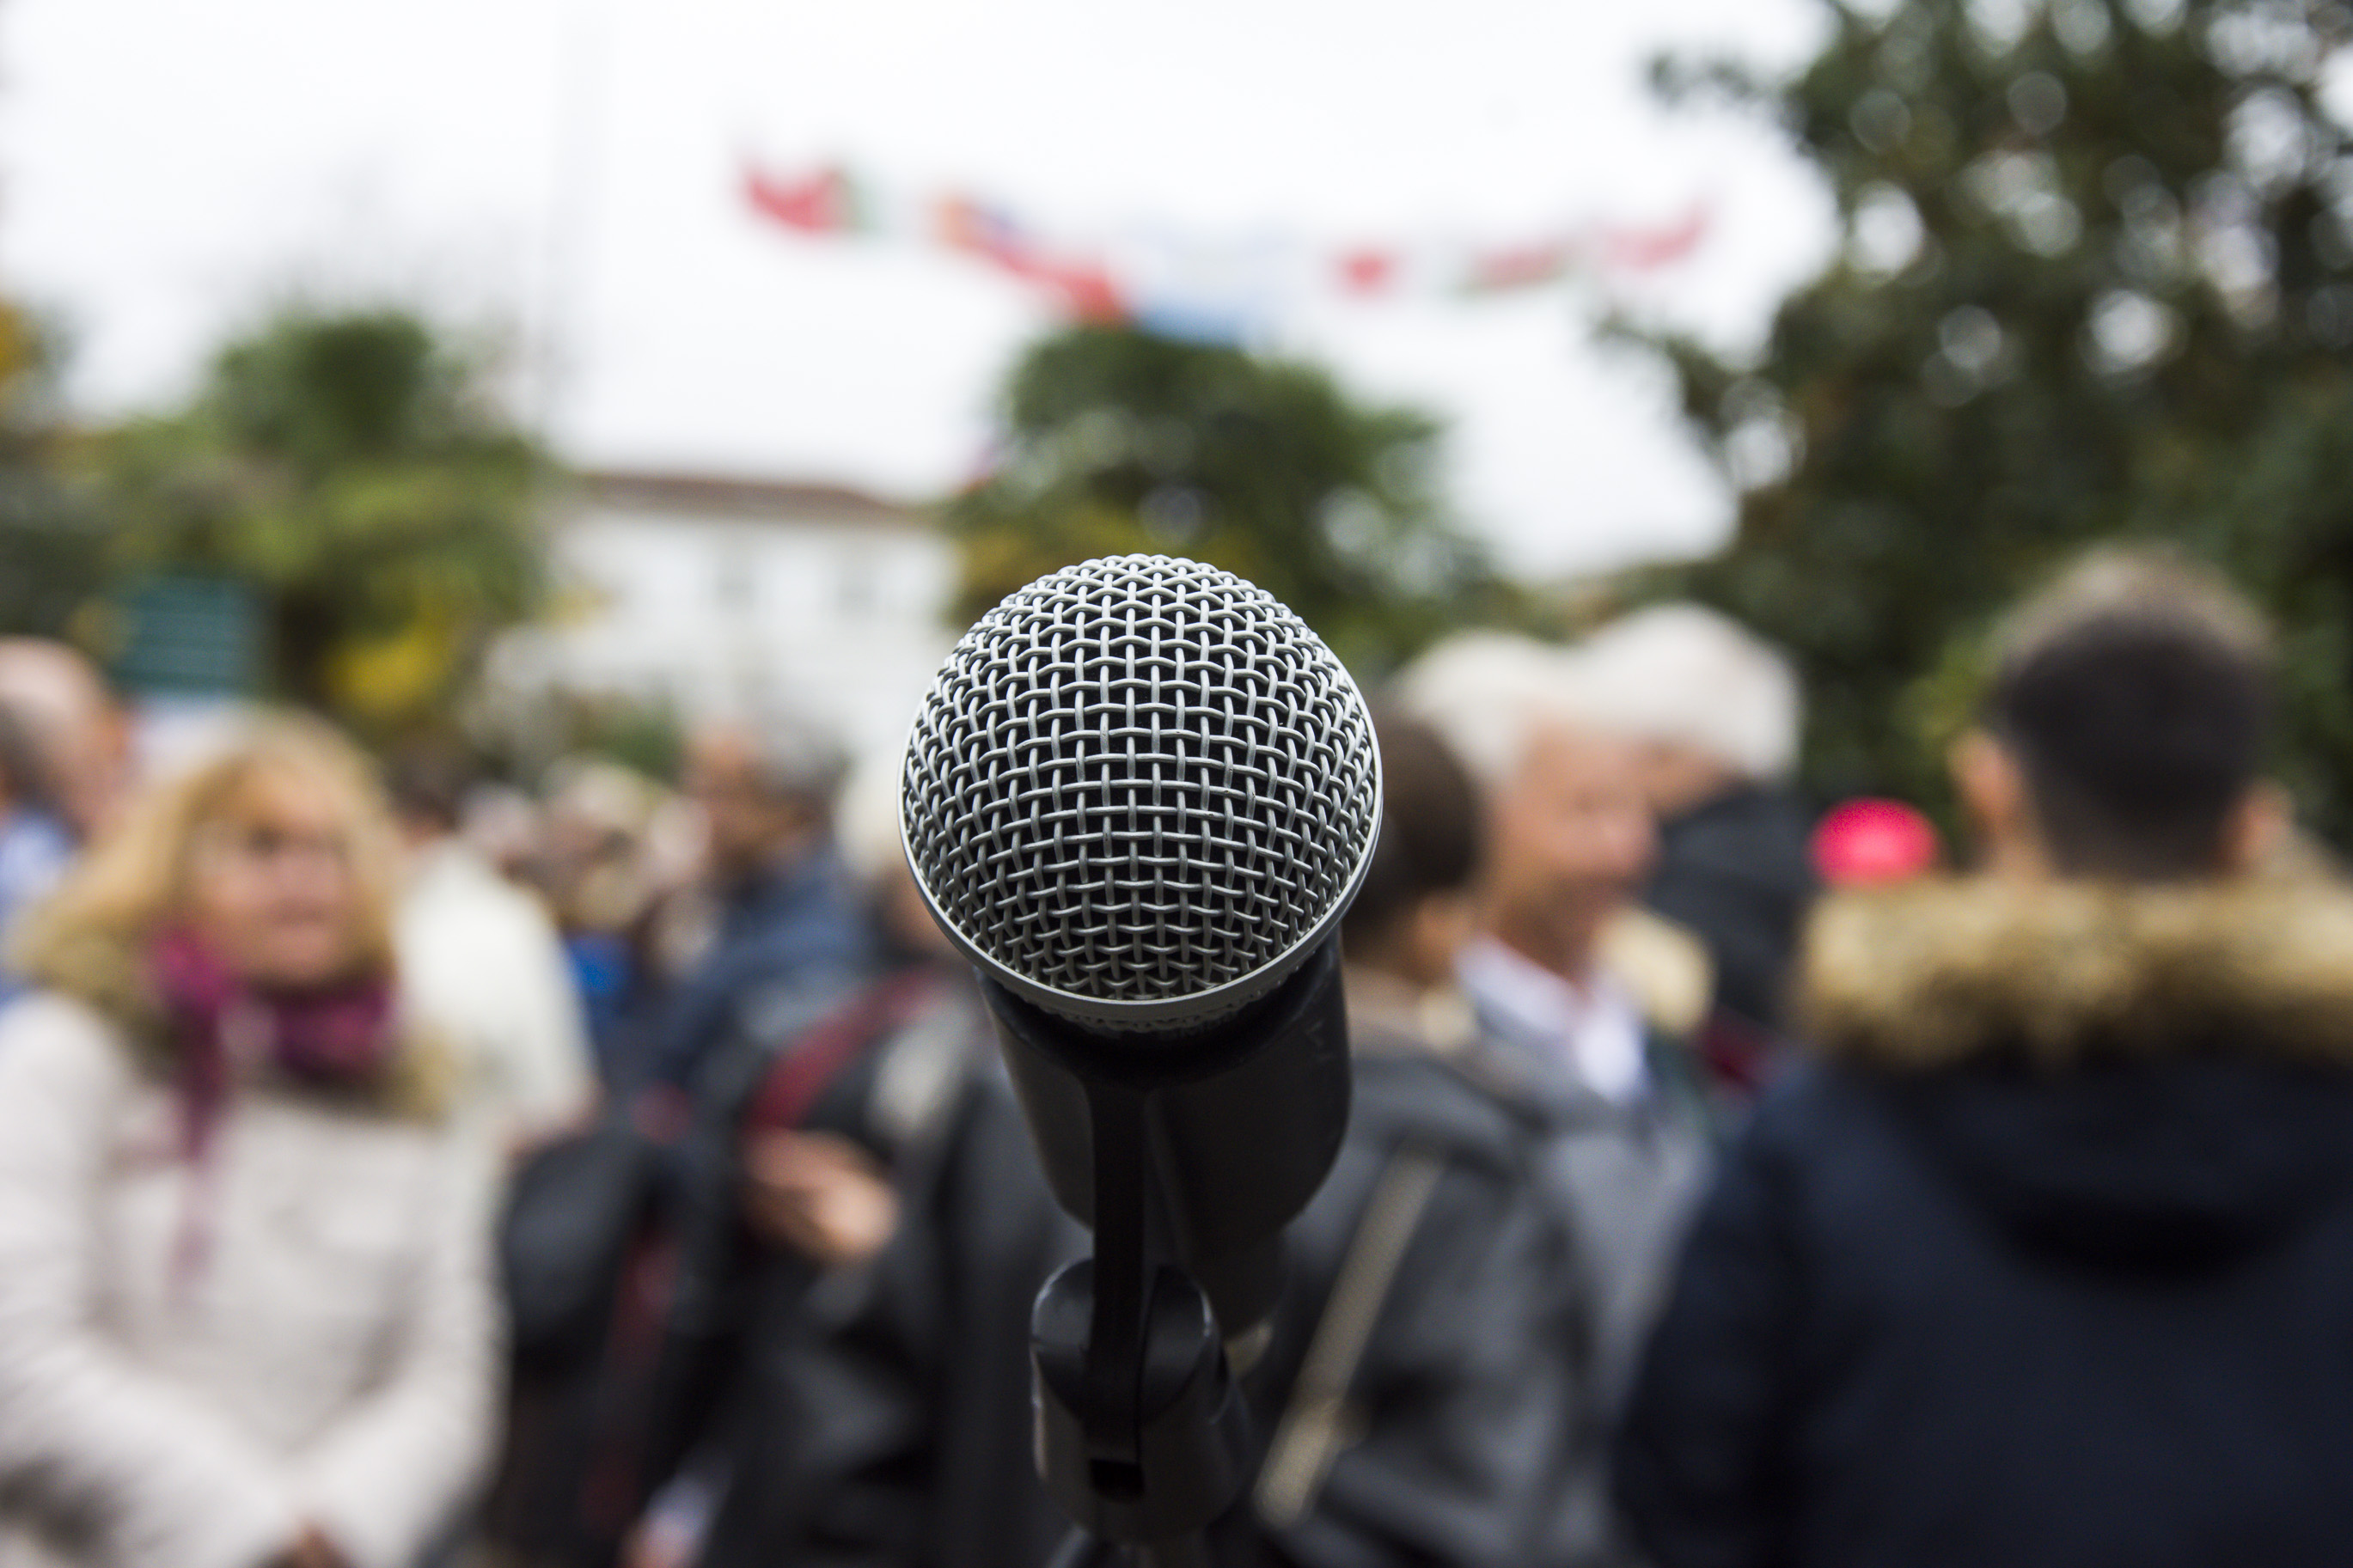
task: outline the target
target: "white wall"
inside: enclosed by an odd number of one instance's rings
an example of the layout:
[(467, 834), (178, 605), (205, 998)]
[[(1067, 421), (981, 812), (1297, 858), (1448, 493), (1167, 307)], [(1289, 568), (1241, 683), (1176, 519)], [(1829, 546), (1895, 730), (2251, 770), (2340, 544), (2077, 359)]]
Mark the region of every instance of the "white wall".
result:
[(955, 577), (950, 547), (922, 523), (849, 516), (759, 516), (747, 511), (591, 499), (559, 523), (554, 539), (560, 605), (549, 624), (522, 634), (500, 652), (496, 676), (503, 686), (663, 694), (690, 720), (781, 704), (830, 720), (862, 754), (899, 744), (925, 688), (957, 633), (943, 618)]

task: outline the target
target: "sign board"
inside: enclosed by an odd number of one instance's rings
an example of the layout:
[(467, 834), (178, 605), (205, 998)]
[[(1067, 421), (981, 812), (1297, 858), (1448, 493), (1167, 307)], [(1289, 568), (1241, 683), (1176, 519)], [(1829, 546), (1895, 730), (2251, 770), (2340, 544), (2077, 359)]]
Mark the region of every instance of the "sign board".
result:
[(116, 597), (115, 632), (120, 641), (111, 671), (121, 688), (131, 695), (235, 699), (253, 695), (262, 683), (262, 600), (250, 584), (235, 578), (175, 574), (136, 580)]

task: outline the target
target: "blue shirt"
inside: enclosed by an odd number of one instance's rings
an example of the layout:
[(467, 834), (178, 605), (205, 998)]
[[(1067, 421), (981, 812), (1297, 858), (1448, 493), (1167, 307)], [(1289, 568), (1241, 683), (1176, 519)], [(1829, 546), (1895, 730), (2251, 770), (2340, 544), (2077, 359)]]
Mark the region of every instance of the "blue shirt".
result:
[(873, 963), (873, 938), (853, 880), (829, 842), (790, 867), (736, 893), (725, 910), (712, 950), (670, 999), (654, 1042), (649, 1078), (655, 1082), (691, 1089), (713, 1054), (734, 1039), (776, 1046), (797, 1035), (867, 974)]
[[(46, 813), (36, 810), (16, 810), (0, 820), (0, 942), (5, 941), (24, 911), (53, 888), (74, 858), (75, 844), (61, 824)], [(0, 951), (0, 1005), (24, 989), (22, 980), (6, 967), (5, 951)]]

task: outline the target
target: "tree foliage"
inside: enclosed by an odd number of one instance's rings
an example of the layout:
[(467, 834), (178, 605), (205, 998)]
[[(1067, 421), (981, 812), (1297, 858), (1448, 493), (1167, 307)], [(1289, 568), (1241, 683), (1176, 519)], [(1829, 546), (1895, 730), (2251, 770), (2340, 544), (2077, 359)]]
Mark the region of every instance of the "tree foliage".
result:
[(995, 473), (952, 502), (946, 514), (962, 558), (958, 613), (974, 616), (1035, 576), (1097, 554), (1162, 551), (1208, 561), (1250, 579), (1292, 606), (1350, 663), (1378, 672), (1462, 618), (1508, 616), (1513, 596), (1477, 549), (1447, 522), (1434, 494), (1440, 429), (1422, 413), (1356, 403), (1322, 369), (1229, 348), (1168, 340), (1122, 328), (1080, 325), (1042, 339), (1018, 363), (1002, 395), (1008, 446)]
[(0, 635), (66, 637), (105, 583), (105, 537), (97, 519), (58, 479), (58, 449), (66, 438), (58, 412), (54, 375), (61, 356), (57, 332), (16, 304), (0, 300)]
[(199, 395), (183, 410), (131, 423), (90, 443), (86, 475), (110, 522), (117, 574), (191, 573), (229, 577), (254, 586), (264, 606), (269, 676), (276, 696), (325, 709), (375, 732), (440, 723), (490, 636), (533, 607), (543, 581), (535, 502), (543, 466), (533, 445), (505, 419), (486, 390), (484, 363), (404, 310), (328, 311), (295, 307), (221, 350)]
[(1758, 362), (1729, 364), (1687, 342), (1667, 342), (1688, 415), (1744, 493), (1735, 542), (1681, 583), (1778, 638), (1800, 660), (1814, 706), (1807, 763), (1818, 785), (1938, 796), (1940, 742), (1969, 710), (1983, 628), (2000, 605), (2087, 542), (2120, 536), (2165, 538), (2221, 564), (2282, 622), (2290, 698), (2283, 765), (2311, 816), (2337, 836), (2353, 823), (2353, 157), (2322, 100), (2326, 73), (2353, 29), (2346, 6), (2299, 0), (1898, 0), (1870, 8), (1830, 1), (1827, 45), (1793, 80), (1765, 85), (1722, 68), (1663, 69), (1671, 91), (1728, 90), (1773, 114), (1829, 182), (1847, 231), (1827, 273), (1784, 302)]

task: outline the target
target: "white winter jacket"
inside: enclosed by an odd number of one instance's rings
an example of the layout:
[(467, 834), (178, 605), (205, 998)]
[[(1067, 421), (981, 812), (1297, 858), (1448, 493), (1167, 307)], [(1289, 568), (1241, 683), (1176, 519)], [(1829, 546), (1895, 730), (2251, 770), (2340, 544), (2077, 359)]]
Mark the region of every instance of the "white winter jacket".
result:
[(396, 930), (404, 1006), (457, 1048), (467, 1107), (503, 1145), (534, 1139), (585, 1114), (596, 1090), (578, 993), (554, 924), (543, 906), (508, 882), (469, 847), (451, 839), (428, 847), (416, 858), (398, 912)]
[[(498, 1329), (488, 1271), (485, 1167), (458, 1135), (422, 1122), (250, 1085), (235, 1093), (202, 1164), (181, 1157), (179, 1108), (169, 1088), (140, 1068), (115, 1026), (84, 1005), (43, 993), (0, 1012), (0, 1568), (256, 1568), (289, 1545), (303, 1522), (316, 1522), (360, 1568), (407, 1568), (463, 1501), (487, 1458), (492, 1423)], [(176, 1266), (192, 1203), (202, 1216), (203, 1262)]]

